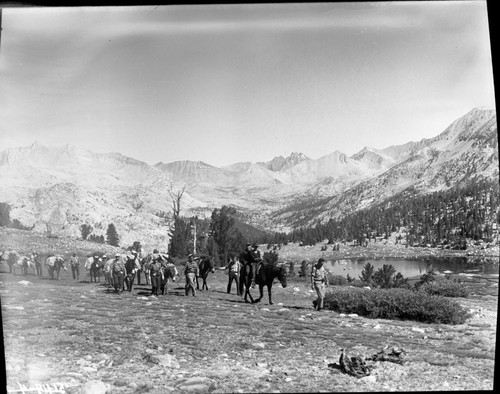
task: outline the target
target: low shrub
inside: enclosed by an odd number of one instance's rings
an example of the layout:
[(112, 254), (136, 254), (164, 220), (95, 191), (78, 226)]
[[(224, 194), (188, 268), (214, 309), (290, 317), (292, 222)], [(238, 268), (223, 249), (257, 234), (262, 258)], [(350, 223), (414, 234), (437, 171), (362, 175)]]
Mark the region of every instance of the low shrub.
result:
[(468, 297), (470, 293), (468, 288), (462, 283), (453, 282), (449, 280), (442, 280), (438, 281), (430, 282), (424, 284), (420, 286), (419, 290), (432, 295), (437, 295), (445, 297)]
[(346, 277), (339, 275), (334, 275), (329, 273), (328, 276), (328, 281), (329, 285), (346, 286), (348, 283), (348, 281)]
[(429, 271), (420, 277), (419, 281), (415, 283), (415, 288), (418, 289), (424, 284), (433, 282), (437, 279), (435, 277), (435, 273), (433, 270), (429, 270)]
[(468, 311), (452, 300), (436, 295), (432, 295), (425, 292), (399, 288), (387, 289), (368, 289), (349, 287), (341, 287), (330, 290), (325, 296), (324, 307), (337, 312), (349, 314), (353, 313), (370, 318), (377, 318), (411, 320), (428, 323), (457, 324), (463, 324), (470, 316)]
[(355, 287), (366, 287), (367, 285), (366, 283), (359, 279), (354, 279), (350, 281), (349, 281), (348, 285)]

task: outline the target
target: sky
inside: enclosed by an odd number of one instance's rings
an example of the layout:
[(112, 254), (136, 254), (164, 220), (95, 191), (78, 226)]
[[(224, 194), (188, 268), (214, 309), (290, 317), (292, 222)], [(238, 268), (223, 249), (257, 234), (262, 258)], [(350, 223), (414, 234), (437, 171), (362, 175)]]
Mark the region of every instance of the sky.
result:
[(3, 8), (0, 50), (0, 150), (39, 143), (48, 146), (71, 145), (100, 153), (118, 152), (150, 164), (183, 160), (199, 160), (215, 166), (222, 166), (244, 161), (257, 162), (301, 152), (314, 160), (337, 151), (352, 155), (366, 146), (379, 149), (436, 136), (456, 119), (476, 107), (495, 108), (493, 77), (486, 1), (374, 2), (142, 6), (103, 7)]

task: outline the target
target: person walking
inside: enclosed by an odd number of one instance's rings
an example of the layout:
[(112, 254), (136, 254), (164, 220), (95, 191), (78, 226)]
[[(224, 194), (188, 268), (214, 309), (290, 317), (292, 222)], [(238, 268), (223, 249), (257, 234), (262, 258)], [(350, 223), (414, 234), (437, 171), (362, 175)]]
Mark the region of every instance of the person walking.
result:
[(232, 258), (229, 263), (229, 264), (226, 268), (228, 271), (229, 279), (228, 277), (227, 293), (230, 294), (232, 285), (232, 282), (235, 281), (237, 294), (238, 296), (240, 295), (239, 288), (240, 273), (241, 265), (240, 261), (236, 258)]
[(42, 262), (40, 257), (38, 253), (37, 252), (33, 252), (32, 254), (32, 258), (35, 264), (36, 273), (38, 277), (42, 277)]
[(151, 263), (149, 268), (151, 284), (152, 286), (152, 291), (151, 295), (158, 296), (161, 285), (162, 277), (162, 263), (163, 259), (156, 248), (153, 252)]
[(322, 310), (324, 306), (325, 288), (328, 284), (327, 272), (324, 267), (324, 259), (320, 258), (316, 264), (312, 267), (311, 276), (311, 288), (316, 291), (318, 298), (312, 303), (315, 305), (315, 309), (318, 311)]
[(77, 256), (76, 257), (76, 253), (73, 253), (72, 257), (70, 259), (70, 264), (72, 272), (73, 279), (75, 280), (79, 280), (80, 264), (80, 262)]
[(193, 298), (196, 294), (196, 287), (195, 280), (198, 273), (198, 264), (194, 259), (192, 254), (188, 254), (188, 260), (184, 268), (184, 274), (186, 279), (185, 292), (187, 297), (190, 291), (192, 291)]
[(108, 287), (110, 287), (114, 288), (113, 271), (112, 267), (113, 269), (114, 258), (110, 258), (105, 261), (103, 269), (104, 273), (105, 281), (107, 283)]
[(123, 291), (124, 283), (125, 269), (125, 265), (122, 258), (120, 254), (116, 254), (115, 259), (112, 265), (113, 282), (114, 286), (115, 292), (121, 294)]

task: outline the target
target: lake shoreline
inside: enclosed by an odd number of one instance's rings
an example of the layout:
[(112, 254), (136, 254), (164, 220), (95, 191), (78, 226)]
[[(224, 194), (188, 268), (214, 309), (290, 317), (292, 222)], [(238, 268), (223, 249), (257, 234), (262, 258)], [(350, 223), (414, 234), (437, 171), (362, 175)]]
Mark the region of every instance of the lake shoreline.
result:
[(280, 261), (290, 261), (305, 260), (307, 261), (316, 260), (322, 257), (326, 260), (337, 260), (358, 258), (369, 259), (389, 259), (393, 258), (404, 259), (424, 259), (453, 258), (466, 258), (471, 261), (498, 263), (500, 257), (499, 246), (483, 249), (476, 247), (471, 247), (466, 250), (454, 250), (424, 247), (409, 247), (399, 244), (378, 242), (380, 243), (369, 243), (366, 247), (362, 246), (353, 246), (341, 244), (339, 250), (333, 251), (331, 245), (328, 245), (326, 251), (320, 250), (323, 245), (305, 246), (298, 246), (298, 244), (290, 244), (283, 246), (278, 251)]

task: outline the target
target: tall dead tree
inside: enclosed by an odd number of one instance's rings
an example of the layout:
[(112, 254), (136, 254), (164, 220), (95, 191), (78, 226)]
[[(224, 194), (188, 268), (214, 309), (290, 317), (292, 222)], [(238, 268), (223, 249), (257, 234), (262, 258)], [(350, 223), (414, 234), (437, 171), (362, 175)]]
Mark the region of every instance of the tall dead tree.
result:
[(174, 218), (178, 218), (180, 214), (181, 208), (181, 200), (186, 188), (186, 184), (180, 189), (174, 190), (174, 189), (171, 184), (169, 191), (168, 189), (169, 194), (172, 202), (173, 216)]

